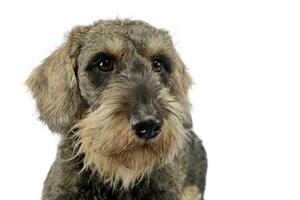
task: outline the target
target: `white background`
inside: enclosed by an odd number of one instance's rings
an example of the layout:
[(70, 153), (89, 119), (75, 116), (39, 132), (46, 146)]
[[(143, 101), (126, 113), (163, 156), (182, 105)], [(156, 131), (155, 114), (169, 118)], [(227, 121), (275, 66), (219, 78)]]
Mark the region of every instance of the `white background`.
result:
[(0, 102), (1, 131), (0, 140), (0, 200), (36, 200), (41, 198), (42, 184), (54, 158), (59, 137), (51, 133), (45, 125), (38, 121), (34, 103), (23, 84), (32, 69), (36, 66), (62, 42), (64, 34), (75, 25), (86, 25), (98, 19), (126, 18), (141, 19), (159, 27), (168, 29), (173, 37), (176, 46), (194, 79), (195, 84), (189, 96), (193, 104), (194, 129), (203, 140), (207, 150), (209, 162), (206, 196), (206, 200), (300, 200), (300, 41), (300, 10), (299, 1), (283, 0), (255, 0), (243, 1), (239, 0), (181, 1), (132, 1), (128, 0), (116, 1), (34, 1), (30, 0), (20, 1), (12, 0), (0, 3)]

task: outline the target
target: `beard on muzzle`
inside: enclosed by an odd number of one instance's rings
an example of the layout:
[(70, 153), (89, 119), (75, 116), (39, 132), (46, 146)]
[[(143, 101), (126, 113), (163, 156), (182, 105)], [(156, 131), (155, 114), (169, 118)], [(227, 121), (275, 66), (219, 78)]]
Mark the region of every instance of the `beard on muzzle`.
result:
[(157, 79), (153, 78), (143, 82), (137, 80), (130, 82), (127, 77), (126, 82), (118, 81), (110, 85), (102, 92), (98, 107), (92, 110), (80, 121), (74, 127), (79, 130), (75, 134), (77, 139), (76, 143), (77, 151), (77, 155), (84, 154), (84, 168), (90, 168), (96, 171), (108, 181), (113, 186), (120, 184), (126, 188), (147, 175), (155, 168), (157, 168), (166, 163), (171, 163), (174, 157), (180, 149), (182, 149), (187, 138), (182, 123), (184, 119), (183, 108), (168, 91), (168, 89), (158, 85)]

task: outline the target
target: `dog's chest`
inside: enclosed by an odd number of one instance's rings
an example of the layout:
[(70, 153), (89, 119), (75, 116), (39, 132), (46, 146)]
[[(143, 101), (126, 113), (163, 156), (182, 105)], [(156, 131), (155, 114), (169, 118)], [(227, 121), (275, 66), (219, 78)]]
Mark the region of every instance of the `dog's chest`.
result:
[(79, 190), (77, 194), (79, 194), (78, 200), (131, 200), (141, 200), (139, 199), (148, 200), (153, 200), (153, 195), (150, 195), (154, 192), (149, 190), (149, 185), (143, 183), (143, 181), (135, 187), (128, 190), (117, 189), (113, 190), (109, 187), (101, 182), (96, 181), (87, 183), (88, 182), (86, 182), (79, 187)]
[(110, 188), (109, 188), (105, 185), (96, 181), (97, 182), (91, 182), (83, 184), (80, 185), (78, 193), (79, 194), (77, 199), (80, 200), (128, 200), (137, 200), (136, 195), (134, 195), (135, 191), (131, 190), (126, 191), (120, 190), (116, 190), (114, 191)]

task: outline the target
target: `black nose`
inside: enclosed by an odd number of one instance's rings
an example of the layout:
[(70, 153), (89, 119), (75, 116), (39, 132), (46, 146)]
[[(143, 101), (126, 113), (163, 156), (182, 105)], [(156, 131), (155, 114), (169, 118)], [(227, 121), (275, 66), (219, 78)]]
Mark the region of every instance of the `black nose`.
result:
[(149, 140), (147, 139), (151, 139), (157, 136), (161, 131), (162, 125), (163, 125), (163, 121), (161, 117), (157, 115), (145, 115), (143, 116), (135, 115), (131, 117), (130, 122), (133, 129), (135, 133), (139, 138)]

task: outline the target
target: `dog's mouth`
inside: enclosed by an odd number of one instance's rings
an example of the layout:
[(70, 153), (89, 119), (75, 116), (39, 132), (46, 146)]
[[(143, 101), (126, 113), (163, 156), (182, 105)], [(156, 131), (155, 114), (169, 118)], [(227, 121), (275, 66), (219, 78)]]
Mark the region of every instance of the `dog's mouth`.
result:
[[(162, 122), (151, 122), (151, 120), (156, 120), (154, 116), (141, 118), (142, 124), (146, 121), (146, 126), (142, 125), (134, 126), (140, 123), (131, 123), (126, 114), (111, 114), (110, 110), (112, 106), (103, 106), (93, 112), (91, 112), (74, 127), (79, 129), (73, 134), (77, 137), (76, 142), (76, 151), (77, 155), (84, 155), (83, 165), (84, 169), (89, 168), (94, 169), (105, 177), (111, 179), (109, 182), (116, 183), (121, 179), (125, 186), (149, 173), (155, 168), (172, 161), (176, 154), (183, 148), (186, 137), (182, 124), (182, 118), (171, 113), (162, 118)], [(158, 123), (160, 127), (156, 127)], [(154, 135), (150, 132), (153, 131)]]
[[(121, 156), (125, 154), (130, 154), (130, 152), (146, 152), (150, 153), (154, 155), (159, 154), (158, 150), (163, 148), (167, 148), (169, 144), (166, 140), (165, 136), (162, 134), (169, 134), (167, 133), (161, 133), (155, 136), (151, 135), (143, 137), (137, 136), (133, 129), (131, 133), (132, 137), (128, 138), (118, 138), (119, 134), (115, 134), (114, 141), (116, 141), (109, 144), (103, 144), (103, 148), (101, 148), (101, 153), (105, 156), (110, 157)], [(172, 137), (172, 136), (168, 135), (169, 138), (170, 136), (170, 143), (173, 138)], [(163, 126), (161, 129), (164, 130)]]

